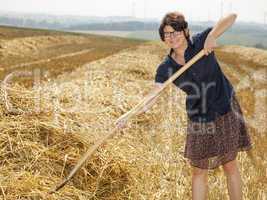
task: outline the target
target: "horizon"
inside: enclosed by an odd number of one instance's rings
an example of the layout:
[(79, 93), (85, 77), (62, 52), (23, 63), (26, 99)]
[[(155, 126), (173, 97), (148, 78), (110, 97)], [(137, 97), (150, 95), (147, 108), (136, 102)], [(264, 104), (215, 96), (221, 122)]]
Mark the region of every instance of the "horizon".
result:
[[(44, 12), (37, 12), (19, 11), (11, 11), (1, 10), (0, 8), (0, 14), (5, 13), (23, 15), (41, 15), (46, 16), (44, 15), (51, 16), (55, 16), (64, 18), (65, 17), (69, 17), (90, 18), (103, 18), (118, 17), (122, 17), (136, 19), (136, 21), (140, 20), (142, 21), (151, 20), (154, 22), (160, 22), (161, 19), (159, 18), (149, 18), (135, 17), (128, 15), (109, 15), (105, 16), (89, 15), (68, 14), (60, 14)], [(265, 23), (260, 21), (246, 21), (238, 20), (234, 23), (243, 23), (250, 24), (248, 23), (263, 25), (267, 25), (267, 20)], [(209, 19), (199, 20), (194, 20), (188, 19), (188, 22), (216, 22), (216, 20)]]
[[(80, 0), (64, 2), (63, 0), (58, 0), (56, 3), (51, 0), (47, 0), (46, 2), (38, 2), (34, 0), (24, 0), (26, 1), (12, 0), (8, 1), (0, 0), (1, 6), (1, 12), (14, 12), (22, 14), (37, 14), (46, 15), (65, 16), (88, 17), (134, 17), (138, 19), (153, 19), (160, 20), (166, 12), (174, 11), (173, 7), (177, 6), (179, 11), (183, 13), (188, 21), (218, 21), (221, 17), (226, 15), (229, 13), (235, 13), (238, 15), (237, 22), (253, 22), (261, 24), (266, 24), (267, 20), (267, 1), (263, 0), (257, 0), (253, 2), (249, 0), (202, 0), (200, 3), (192, 0), (174, 2), (170, 0), (161, 1), (152, 3), (151, 0), (114, 0), (110, 2), (105, 2), (102, 0), (91, 0), (87, 2)], [(202, 10), (198, 9), (202, 6)]]

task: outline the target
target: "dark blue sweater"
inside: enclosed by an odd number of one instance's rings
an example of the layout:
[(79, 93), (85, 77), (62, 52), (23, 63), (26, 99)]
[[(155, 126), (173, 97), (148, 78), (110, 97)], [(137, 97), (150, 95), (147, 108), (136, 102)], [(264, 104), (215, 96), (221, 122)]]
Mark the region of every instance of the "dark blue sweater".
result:
[[(204, 56), (200, 59), (176, 79), (172, 82), (187, 94), (186, 103), (187, 116), (193, 121), (204, 122), (214, 121), (216, 115), (221, 115), (226, 113), (230, 110), (231, 106), (230, 104), (234, 91), (233, 87), (222, 71), (215, 56), (214, 51), (207, 56)], [(179, 64), (171, 57), (171, 51), (165, 58), (162, 63), (158, 66), (155, 77), (155, 82), (163, 83), (178, 70), (183, 66)], [(204, 46), (205, 39), (212, 28), (210, 27), (200, 33), (194, 35), (191, 40), (188, 41), (188, 46), (184, 54), (185, 61), (187, 62), (201, 50)]]

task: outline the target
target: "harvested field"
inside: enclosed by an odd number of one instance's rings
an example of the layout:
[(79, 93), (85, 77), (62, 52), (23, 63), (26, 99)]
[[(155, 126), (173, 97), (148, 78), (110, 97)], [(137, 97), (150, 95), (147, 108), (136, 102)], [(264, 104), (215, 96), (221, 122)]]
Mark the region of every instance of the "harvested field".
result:
[[(72, 200), (97, 199), (105, 200), (134, 199), (170, 199), (191, 199), (191, 171), (189, 165), (182, 155), (186, 131), (185, 94), (170, 85), (156, 103), (146, 114), (132, 118), (125, 130), (119, 132), (97, 151), (67, 185), (57, 193), (51, 195), (47, 192), (66, 177), (85, 151), (105, 135), (112, 131), (113, 124), (117, 118), (135, 106), (148, 92), (152, 85), (156, 68), (167, 51), (160, 42), (148, 42), (140, 44), (135, 44), (130, 48), (126, 48), (104, 57), (80, 63), (73, 60), (80, 59), (79, 55), (74, 55), (70, 61), (78, 65), (70, 70), (64, 68), (61, 63), (71, 62), (64, 57), (52, 62), (61, 72), (50, 70), (51, 75), (48, 79), (38, 67), (34, 69), (25, 67), (12, 69), (15, 77), (20, 77), (26, 69), (33, 79), (1, 82), (0, 127), (1, 131), (0, 140), (1, 158), (0, 197), (7, 200), (20, 199), (68, 199)], [(252, 59), (235, 58), (228, 47), (223, 47), (216, 50), (218, 56), (223, 69), (235, 87), (237, 95), (248, 122), (254, 148), (253, 155), (249, 156), (245, 153), (240, 153), (238, 157), (242, 176), (244, 183), (244, 200), (261, 200), (266, 198), (265, 189), (267, 185), (266, 156), (267, 140), (266, 117), (266, 64)], [(228, 199), (226, 181), (222, 169), (209, 172), (209, 199), (215, 200)], [(44, 67), (51, 65), (45, 62)], [(238, 50), (233, 52), (238, 55)]]

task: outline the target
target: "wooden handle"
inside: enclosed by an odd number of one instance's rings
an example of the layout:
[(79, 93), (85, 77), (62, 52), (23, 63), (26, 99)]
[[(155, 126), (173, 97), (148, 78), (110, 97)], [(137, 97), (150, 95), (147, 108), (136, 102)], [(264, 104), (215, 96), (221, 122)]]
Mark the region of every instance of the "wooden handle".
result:
[[(204, 55), (204, 50), (202, 50), (180, 69), (175, 73), (166, 81), (164, 82), (163, 87), (162, 87), (152, 95), (151, 95), (144, 99), (132, 109), (117, 119), (119, 119), (125, 116), (129, 116), (127, 117), (129, 118), (135, 115), (137, 111), (145, 105), (155, 97), (159, 96), (162, 91), (171, 83), (177, 78), (186, 70), (190, 67)], [(107, 134), (106, 136), (101, 139), (90, 148), (88, 150), (77, 163), (64, 181), (63, 181), (57, 186), (52, 190), (48, 193), (51, 194), (55, 192), (64, 187), (67, 183), (77, 172), (91, 155), (96, 151), (98, 147), (102, 145), (105, 141), (116, 133), (117, 128), (114, 128), (111, 133)]]

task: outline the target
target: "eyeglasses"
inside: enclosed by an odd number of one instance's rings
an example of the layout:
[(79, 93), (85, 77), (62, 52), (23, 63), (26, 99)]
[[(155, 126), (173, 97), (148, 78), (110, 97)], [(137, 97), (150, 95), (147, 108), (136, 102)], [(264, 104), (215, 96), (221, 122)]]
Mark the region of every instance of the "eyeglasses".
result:
[(170, 38), (171, 36), (176, 37), (176, 36), (180, 36), (184, 33), (181, 31), (177, 32), (179, 31), (174, 31), (172, 32), (164, 32), (164, 37), (166, 38)]

